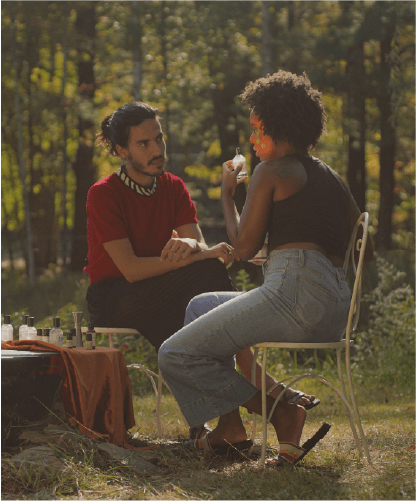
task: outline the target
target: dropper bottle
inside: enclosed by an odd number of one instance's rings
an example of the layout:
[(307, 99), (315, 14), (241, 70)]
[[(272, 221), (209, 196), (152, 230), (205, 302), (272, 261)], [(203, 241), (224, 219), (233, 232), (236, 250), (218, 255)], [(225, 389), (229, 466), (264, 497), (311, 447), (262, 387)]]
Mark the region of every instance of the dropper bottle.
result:
[(19, 340), (23, 340), (27, 339), (26, 336), (27, 322), (29, 315), (24, 315), (26, 314), (22, 315), (22, 324), (19, 328)]
[(26, 335), (26, 339), (29, 340), (36, 340), (37, 338), (37, 331), (35, 327), (34, 326), (34, 317), (28, 317), (27, 324)]
[(2, 326), (1, 327), (1, 340), (2, 342), (13, 341), (13, 327), (10, 322), (10, 315), (4, 315), (4, 322)]
[(63, 346), (63, 332), (61, 328), (60, 327), (60, 319), (59, 317), (55, 317), (54, 319), (53, 317), (53, 327), (50, 332), (50, 343), (61, 347)]

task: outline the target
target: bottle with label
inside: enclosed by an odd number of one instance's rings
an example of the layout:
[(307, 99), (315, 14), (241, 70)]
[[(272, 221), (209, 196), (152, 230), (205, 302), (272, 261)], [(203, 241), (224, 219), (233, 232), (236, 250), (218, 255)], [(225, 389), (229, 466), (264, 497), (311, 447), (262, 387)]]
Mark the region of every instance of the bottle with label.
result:
[(37, 340), (39, 341), (43, 341), (43, 329), (41, 328), (37, 328)]
[(86, 333), (85, 342), (85, 349), (90, 350), (92, 349), (92, 333), (87, 331)]
[(87, 333), (91, 333), (92, 337), (92, 349), (95, 349), (96, 345), (96, 331), (95, 333), (93, 322), (89, 322), (88, 327)]
[(53, 318), (53, 327), (50, 332), (50, 343), (60, 347), (64, 346), (63, 345), (63, 332), (61, 328), (60, 327), (60, 319), (60, 317)]
[(73, 344), (72, 343), (72, 333), (70, 332), (69, 331), (66, 335), (66, 348), (72, 348)]
[(50, 328), (45, 328), (43, 331), (42, 341), (48, 343), (50, 343)]
[(19, 340), (23, 340), (27, 339), (25, 334), (27, 327), (27, 320), (29, 316), (30, 315), (22, 315), (22, 324), (19, 328)]
[(70, 328), (70, 333), (72, 340), (72, 346), (70, 347), (75, 348), (76, 346), (76, 328)]
[(28, 317), (27, 323), (27, 327), (25, 335), (27, 340), (36, 340), (37, 338), (37, 330), (34, 326), (34, 317)]
[(4, 342), (9, 341), (13, 341), (13, 327), (10, 322), (10, 315), (4, 315), (4, 322), (1, 328), (1, 341)]

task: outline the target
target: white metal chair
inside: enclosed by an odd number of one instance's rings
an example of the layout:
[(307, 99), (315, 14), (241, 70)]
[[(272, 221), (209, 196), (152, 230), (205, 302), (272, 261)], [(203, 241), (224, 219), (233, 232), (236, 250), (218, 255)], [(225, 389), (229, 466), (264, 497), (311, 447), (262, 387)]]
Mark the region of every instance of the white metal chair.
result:
[[(364, 434), (353, 388), (350, 359), (350, 348), (354, 342), (350, 338), (351, 334), (356, 328), (359, 319), (364, 256), (368, 235), (368, 213), (364, 212), (358, 219), (351, 236), (343, 267), (346, 275), (349, 266), (351, 263), (355, 276), (354, 285), (352, 291), (352, 297), (344, 339), (339, 342), (327, 343), (303, 343), (271, 342), (261, 343), (254, 345), (254, 356), (252, 370), (252, 380), (254, 385), (255, 377), (255, 365), (259, 350), (263, 349), (262, 366), (262, 409), (263, 437), (261, 459), (261, 463), (264, 468), (267, 443), (267, 426), (278, 402), (292, 385), (305, 378), (317, 379), (331, 387), (341, 399), (344, 408), (348, 416), (353, 435), (361, 458), (362, 450), (356, 428), (357, 427), (368, 463), (372, 463), (367, 442)], [(285, 378), (266, 390), (266, 377), (267, 351), (272, 348), (287, 349), (336, 349), (338, 372), (341, 385), (341, 391), (322, 375), (308, 373), (298, 376), (292, 376)], [(280, 384), (291, 381), (279, 395), (268, 416), (266, 409), (266, 394), (270, 392)], [(345, 347), (345, 360), (349, 389), (349, 398), (348, 398), (344, 382), (341, 360), (341, 351)], [(252, 436), (254, 439), (256, 418), (253, 414), (253, 425)], [(358, 264), (354, 258), (354, 251), (359, 252)], [(363, 234), (358, 238), (358, 232), (361, 227)]]
[[(131, 364), (126, 367), (132, 369), (138, 369), (143, 371), (149, 378), (152, 384), (156, 399), (156, 419), (158, 435), (159, 439), (162, 435), (162, 432), (160, 412), (163, 383), (170, 392), (169, 388), (163, 379), (160, 370), (158, 374), (155, 373), (141, 364)], [(94, 327), (95, 332), (98, 334), (108, 334), (110, 347), (113, 348), (113, 334), (132, 335), (141, 336), (140, 332), (135, 329), (127, 328), (116, 328)], [(81, 329), (84, 334), (87, 330), (87, 327), (82, 327)]]

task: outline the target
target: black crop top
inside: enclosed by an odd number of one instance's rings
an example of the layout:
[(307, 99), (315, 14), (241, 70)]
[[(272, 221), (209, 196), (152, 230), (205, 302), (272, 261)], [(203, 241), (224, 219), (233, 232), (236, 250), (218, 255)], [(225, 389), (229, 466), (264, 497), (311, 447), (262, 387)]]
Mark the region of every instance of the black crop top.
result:
[(269, 253), (275, 248), (288, 243), (301, 242), (310, 242), (321, 246), (329, 253), (344, 259), (348, 243), (348, 220), (349, 196), (345, 187), (336, 176), (334, 171), (320, 160), (311, 156), (294, 155), (296, 159), (300, 161), (306, 170), (307, 178), (306, 184), (297, 192), (288, 198), (281, 201), (273, 202), (271, 218), (269, 228), (268, 249)]

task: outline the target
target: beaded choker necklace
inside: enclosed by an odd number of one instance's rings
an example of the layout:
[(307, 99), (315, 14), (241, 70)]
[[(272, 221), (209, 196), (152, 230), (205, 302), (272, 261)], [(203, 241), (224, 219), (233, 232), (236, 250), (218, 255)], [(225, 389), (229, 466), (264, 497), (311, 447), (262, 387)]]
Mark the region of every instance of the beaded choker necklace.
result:
[(115, 173), (124, 184), (138, 194), (142, 196), (146, 196), (148, 197), (152, 196), (155, 192), (157, 187), (157, 181), (155, 176), (153, 184), (151, 188), (146, 188), (142, 186), (137, 183), (127, 175), (125, 165), (122, 165)]

